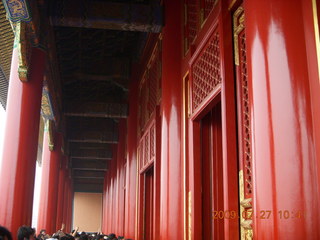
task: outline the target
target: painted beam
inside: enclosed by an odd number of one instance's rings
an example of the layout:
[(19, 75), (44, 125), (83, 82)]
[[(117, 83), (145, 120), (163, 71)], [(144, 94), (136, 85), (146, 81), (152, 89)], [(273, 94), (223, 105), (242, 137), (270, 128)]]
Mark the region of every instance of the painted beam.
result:
[(70, 103), (66, 104), (65, 111), (64, 115), (69, 116), (90, 117), (111, 118), (127, 118), (128, 114), (128, 104), (112, 103), (97, 103), (87, 102), (85, 103)]
[(109, 144), (118, 142), (118, 134), (114, 131), (74, 131), (69, 134), (68, 142), (81, 143), (109, 143)]
[(108, 29), (113, 30), (130, 31), (153, 32), (160, 32), (163, 25), (163, 10), (161, 4), (145, 4), (123, 3), (114, 2), (94, 1), (62, 0), (64, 1), (53, 1), (53, 5), (50, 12), (51, 18), (51, 24), (55, 26), (89, 28)]
[(107, 159), (112, 159), (112, 150), (105, 149), (101, 150), (93, 149), (73, 149), (72, 148), (70, 157), (72, 158), (87, 159), (104, 159), (109, 160)]
[(102, 193), (103, 189), (103, 184), (76, 184), (75, 182), (74, 187), (74, 192), (87, 192)]
[(105, 171), (86, 171), (78, 170), (74, 170), (73, 173), (73, 177), (76, 178), (83, 178), (96, 179), (101, 178), (99, 179), (104, 179), (105, 173)]

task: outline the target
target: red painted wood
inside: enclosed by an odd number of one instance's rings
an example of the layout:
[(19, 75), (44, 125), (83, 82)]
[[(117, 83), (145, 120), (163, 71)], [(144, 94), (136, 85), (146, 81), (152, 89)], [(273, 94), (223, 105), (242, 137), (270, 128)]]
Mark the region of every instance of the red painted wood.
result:
[(39, 205), (38, 220), (37, 225), (37, 229), (45, 229), (50, 234), (54, 233), (58, 229), (62, 226), (56, 226), (56, 225), (58, 198), (59, 172), (59, 168), (60, 162), (62, 156), (61, 151), (61, 147), (62, 135), (58, 133), (55, 134), (54, 141), (54, 150), (52, 151), (49, 150), (48, 136), (48, 132), (44, 132), (43, 144), (42, 161), (42, 166), (41, 189), (41, 195)]
[(213, 193), (211, 188), (213, 183), (212, 180), (212, 168), (211, 164), (212, 160), (212, 150), (213, 146), (212, 145), (211, 124), (212, 120), (211, 116), (211, 112), (202, 119), (201, 124), (201, 184), (201, 189), (202, 195), (201, 193), (202, 216), (202, 239), (213, 239), (212, 217), (213, 207), (212, 205)]
[(161, 164), (160, 217), (160, 239), (181, 239), (183, 235), (183, 224), (184, 220), (183, 215), (183, 206), (182, 202), (183, 196), (183, 174), (181, 149), (181, 131), (182, 89), (181, 63), (182, 53), (182, 21), (182, 6), (181, 1), (174, 1), (164, 0), (164, 11), (166, 22), (164, 29), (163, 27), (162, 50), (162, 103), (160, 113), (162, 117), (161, 142)]
[[(316, 1), (317, 9), (317, 16), (318, 18), (316, 22), (314, 16), (313, 12), (312, 1), (307, 1), (302, 4), (303, 18), (306, 46), (307, 59), (308, 63), (308, 71), (310, 87), (311, 106), (312, 110), (313, 118), (313, 125), (314, 139), (316, 159), (319, 159), (320, 159), (320, 132), (316, 126), (320, 126), (320, 104), (319, 100), (320, 84), (319, 77), (320, 75), (318, 67), (320, 63), (320, 59), (317, 58), (317, 52), (315, 34), (315, 24), (318, 24), (319, 30), (320, 33), (320, 1), (318, 0)], [(319, 160), (315, 164), (318, 170), (318, 178), (317, 182), (320, 183), (320, 164)], [(318, 199), (320, 199), (320, 184), (318, 184)]]
[(19, 226), (24, 225), (31, 225), (33, 196), (38, 139), (40, 112), (40, 107), (42, 92), (42, 85), (45, 60), (45, 53), (38, 49), (32, 49), (32, 54), (29, 79), (29, 83), (23, 83), (19, 80), (18, 73), (18, 52), (16, 48), (13, 51), (10, 77), (10, 81), (6, 114), (6, 121), (2, 159), (0, 189), (0, 225), (5, 226), (15, 235)]
[[(222, 138), (223, 179), (224, 205), (224, 211), (228, 212), (233, 211), (238, 212), (239, 210), (238, 172), (237, 149), (237, 139), (235, 95), (234, 63), (233, 44), (233, 38), (232, 19), (228, 10), (229, 4), (225, 1), (219, 1), (221, 12), (219, 18), (220, 23), (221, 72), (222, 77), (221, 94), (221, 106)], [(224, 238), (227, 240), (237, 239), (239, 235), (239, 223), (238, 219), (224, 218)]]
[(144, 198), (143, 203), (144, 201), (144, 210), (143, 208), (144, 214), (144, 223), (143, 221), (144, 229), (143, 240), (150, 240), (154, 239), (154, 172), (153, 168), (150, 168), (145, 174)]
[[(305, 1), (293, 0), (288, 5), (286, 1), (261, 1), (247, 0), (245, 4), (247, 45), (248, 52), (247, 56), (249, 80), (249, 88), (252, 98), (252, 105), (253, 152), (254, 170), (253, 174), (254, 182), (254, 234), (257, 239), (320, 239), (319, 216), (319, 196), (316, 190), (319, 186), (317, 168), (319, 162), (315, 154), (315, 138), (314, 131), (319, 128), (313, 124), (313, 114), (311, 104), (313, 100), (310, 95), (310, 83), (308, 74), (309, 70), (303, 21), (295, 16), (302, 16), (303, 11), (301, 7)], [(268, 219), (261, 219), (260, 213), (265, 210), (271, 210), (272, 216)], [(279, 211), (288, 211), (289, 218), (285, 219), (279, 215)], [(299, 218), (295, 217), (299, 210), (305, 214)]]
[[(65, 225), (67, 222), (68, 205), (68, 197), (69, 197), (68, 193), (69, 177), (70, 179), (69, 174), (69, 169), (66, 169), (65, 172), (64, 190), (64, 194), (63, 197), (64, 195), (63, 206), (63, 216), (62, 221)], [(57, 226), (60, 227), (62, 226)]]
[[(64, 196), (64, 185), (65, 179), (66, 167), (67, 157), (62, 155), (59, 168), (59, 172), (58, 191), (58, 198), (57, 209), (56, 226), (57, 228), (61, 227), (61, 226), (63, 222), (63, 214)], [(39, 232), (42, 229), (38, 229)]]
[(136, 203), (137, 205), (136, 197), (137, 163), (137, 117), (138, 109), (137, 111), (138, 87), (138, 80), (133, 79), (132, 83), (130, 87), (129, 98), (129, 102), (131, 103), (129, 107), (129, 112), (127, 130), (127, 151), (126, 190), (126, 195), (125, 202), (126, 206), (125, 213), (125, 234), (126, 238), (130, 238), (134, 239), (135, 235), (136, 219)]

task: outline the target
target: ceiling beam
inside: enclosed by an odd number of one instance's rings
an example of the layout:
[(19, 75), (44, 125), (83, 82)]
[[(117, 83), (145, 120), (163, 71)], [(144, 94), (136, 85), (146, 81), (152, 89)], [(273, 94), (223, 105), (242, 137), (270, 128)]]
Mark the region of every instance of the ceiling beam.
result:
[(108, 166), (107, 161), (102, 160), (86, 159), (72, 159), (72, 168), (75, 170), (91, 170), (95, 171), (100, 170), (106, 171)]
[(97, 184), (87, 183), (89, 184), (84, 183), (78, 184), (79, 183), (74, 183), (74, 192), (87, 192), (98, 193), (102, 193), (103, 191), (103, 184)]
[[(73, 74), (69, 76), (64, 76), (64, 85), (68, 85), (82, 81), (91, 82), (97, 81), (95, 82), (109, 82), (114, 85), (119, 87), (124, 91), (128, 91), (129, 79), (129, 75), (125, 71), (119, 72), (120, 71), (117, 72), (112, 74), (104, 75), (82, 73), (78, 72)], [(123, 60), (121, 64), (130, 64), (127, 60)]]
[(97, 179), (104, 179), (105, 175), (105, 171), (89, 171), (77, 170), (73, 170), (73, 177), (76, 178), (80, 178)]
[(105, 149), (101, 150), (95, 149), (71, 149), (70, 157), (72, 158), (85, 159), (96, 159), (107, 160), (111, 160), (112, 158), (112, 149)]
[(112, 103), (94, 103), (90, 102), (82, 103), (78, 103), (72, 102), (74, 103), (67, 103), (65, 107), (65, 115), (68, 116), (92, 117), (109, 118), (127, 118), (128, 116), (128, 104)]
[(110, 143), (108, 144), (118, 143), (118, 135), (116, 132), (112, 131), (90, 131), (80, 130), (78, 131), (71, 131), (68, 135), (68, 140), (69, 142), (80, 143)]
[(154, 32), (160, 33), (163, 25), (163, 13), (162, 6), (158, 3), (146, 4), (124, 3), (100, 1), (81, 1), (80, 5), (78, 0), (64, 0), (62, 1), (53, 1), (53, 6), (49, 9), (51, 10), (50, 14), (51, 24), (55, 26), (89, 28), (105, 29), (127, 31)]
[(113, 146), (111, 144), (107, 144), (91, 143), (70, 143), (69, 145), (70, 149), (103, 149), (101, 150), (105, 149), (109, 149)]

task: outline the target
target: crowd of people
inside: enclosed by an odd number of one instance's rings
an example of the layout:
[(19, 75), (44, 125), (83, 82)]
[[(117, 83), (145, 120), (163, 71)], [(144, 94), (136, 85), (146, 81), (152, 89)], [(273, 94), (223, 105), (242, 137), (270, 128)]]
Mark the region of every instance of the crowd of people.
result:
[[(70, 233), (64, 233), (64, 224), (61, 229), (51, 235), (48, 234), (43, 228), (37, 236), (35, 229), (28, 226), (22, 226), (18, 229), (17, 234), (17, 239), (20, 240), (117, 240), (121, 239), (126, 240), (133, 240), (131, 239), (127, 239), (122, 236), (117, 236), (113, 233), (108, 234), (104, 234), (101, 232), (90, 233), (82, 232), (78, 232), (78, 227)], [(6, 228), (0, 225), (0, 240), (13, 240), (12, 233)]]

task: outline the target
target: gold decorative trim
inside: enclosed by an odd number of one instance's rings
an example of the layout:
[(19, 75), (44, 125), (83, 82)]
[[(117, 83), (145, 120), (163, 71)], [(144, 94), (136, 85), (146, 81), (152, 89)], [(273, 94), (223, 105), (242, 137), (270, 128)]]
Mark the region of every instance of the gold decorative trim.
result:
[[(208, 17), (207, 15), (205, 19), (204, 14), (204, 7), (200, 9), (200, 28), (203, 28), (204, 24), (205, 24), (207, 19), (210, 14), (211, 13), (209, 13)], [(218, 0), (214, 0), (216, 1), (213, 3), (213, 6), (210, 12), (212, 12), (213, 10), (216, 6), (218, 2)]]
[[(243, 170), (240, 170), (239, 173), (239, 183), (240, 211), (240, 224), (241, 240), (252, 240), (253, 238), (252, 221), (250, 218), (249, 220), (244, 218), (244, 215), (246, 215), (246, 208), (251, 208), (252, 205), (251, 204), (252, 199), (251, 198), (245, 199), (244, 190), (244, 183)], [(249, 209), (248, 213), (250, 211)]]
[(320, 80), (320, 44), (319, 27), (319, 22), (317, 10), (317, 5), (316, 0), (312, 0), (313, 15), (314, 25), (315, 39), (316, 49), (318, 64), (318, 72), (319, 82)]
[(48, 146), (50, 151), (53, 151), (54, 149), (54, 144), (53, 127), (53, 122), (51, 120), (47, 120), (45, 121), (44, 134), (48, 134)]
[(24, 82), (28, 81), (28, 42), (26, 36), (26, 23), (22, 22), (18, 22), (15, 29), (16, 39), (15, 47), (19, 48), (18, 49), (18, 56), (19, 62), (18, 69), (19, 79)]
[(187, 202), (186, 196), (187, 198), (187, 186), (186, 182), (187, 174), (187, 150), (186, 133), (187, 135), (186, 125), (187, 117), (186, 119), (187, 110), (188, 102), (187, 104), (188, 97), (186, 94), (186, 80), (188, 76), (189, 72), (187, 71), (183, 78), (183, 86), (182, 90), (183, 102), (183, 112), (182, 110), (183, 117), (182, 115), (183, 123), (183, 189), (183, 196), (184, 202), (183, 200), (184, 208), (184, 235), (184, 240), (186, 240), (188, 236), (187, 229)]
[[(234, 49), (235, 63), (238, 67), (239, 65), (239, 53), (238, 40), (238, 36), (240, 32), (244, 29), (244, 22), (245, 18), (244, 11), (243, 7), (239, 7), (235, 12), (233, 16), (234, 37)], [(240, 15), (240, 19), (239, 17)]]

